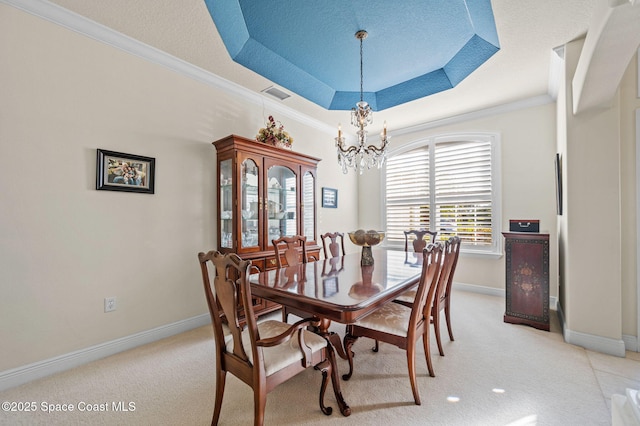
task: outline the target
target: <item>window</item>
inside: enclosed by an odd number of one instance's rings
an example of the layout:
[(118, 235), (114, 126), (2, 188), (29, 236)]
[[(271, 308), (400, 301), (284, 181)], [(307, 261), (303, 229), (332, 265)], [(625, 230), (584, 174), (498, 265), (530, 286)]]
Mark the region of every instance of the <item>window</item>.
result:
[(386, 239), (389, 246), (404, 247), (404, 230), (423, 228), (438, 232), (438, 239), (443, 240), (457, 234), (462, 240), (462, 252), (501, 254), (500, 218), (499, 139), (497, 134), (482, 133), (439, 136), (417, 141), (390, 152), (384, 176), (385, 196)]

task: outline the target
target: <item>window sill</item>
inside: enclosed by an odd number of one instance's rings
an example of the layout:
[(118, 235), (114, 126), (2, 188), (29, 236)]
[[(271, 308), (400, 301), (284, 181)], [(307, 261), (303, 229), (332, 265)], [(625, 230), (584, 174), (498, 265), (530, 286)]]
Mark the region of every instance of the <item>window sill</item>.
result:
[[(466, 257), (476, 258), (495, 259), (500, 259), (505, 255), (501, 252), (490, 251), (468, 250), (470, 249), (465, 250), (462, 246), (460, 253), (461, 256)], [(404, 251), (404, 247), (400, 247), (393, 245), (387, 245), (383, 244), (379, 247), (389, 250), (400, 251)]]
[(481, 258), (499, 259), (503, 257), (504, 254), (500, 252), (478, 251), (469, 250), (465, 250), (461, 248), (460, 255), (464, 257)]

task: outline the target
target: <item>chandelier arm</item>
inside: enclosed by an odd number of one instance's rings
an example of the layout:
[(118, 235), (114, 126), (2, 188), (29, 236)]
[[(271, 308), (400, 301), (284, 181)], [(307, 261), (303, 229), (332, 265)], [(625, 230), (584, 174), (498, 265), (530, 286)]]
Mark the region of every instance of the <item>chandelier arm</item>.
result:
[(341, 141), (337, 146), (341, 153), (342, 153), (345, 155), (351, 155), (351, 153), (356, 153), (354, 152), (358, 151), (358, 147), (352, 145), (345, 149), (343, 144)]
[(382, 141), (382, 145), (380, 147), (373, 145), (368, 145), (366, 149), (367, 151), (371, 151), (376, 153), (377, 154), (381, 154), (385, 151), (388, 141), (389, 140), (385, 139)]

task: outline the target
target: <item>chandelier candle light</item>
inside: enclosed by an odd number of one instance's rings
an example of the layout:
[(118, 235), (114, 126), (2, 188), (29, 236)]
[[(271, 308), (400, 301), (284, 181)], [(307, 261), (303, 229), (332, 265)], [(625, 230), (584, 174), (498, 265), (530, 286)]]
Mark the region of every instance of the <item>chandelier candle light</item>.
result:
[(386, 120), (384, 123), (383, 132), (380, 134), (381, 146), (367, 145), (367, 132), (364, 127), (373, 122), (373, 114), (368, 103), (363, 100), (363, 41), (368, 35), (364, 29), (356, 32), (355, 36), (360, 42), (360, 100), (351, 111), (351, 124), (357, 128), (357, 133), (358, 145), (346, 145), (346, 139), (342, 135), (341, 125), (338, 126), (338, 135), (335, 139), (335, 143), (338, 155), (338, 163), (341, 165), (343, 173), (347, 174), (349, 166), (350, 167), (362, 174), (365, 168), (369, 169), (376, 165), (379, 169), (383, 166), (386, 160), (386, 148), (389, 140), (387, 133)]

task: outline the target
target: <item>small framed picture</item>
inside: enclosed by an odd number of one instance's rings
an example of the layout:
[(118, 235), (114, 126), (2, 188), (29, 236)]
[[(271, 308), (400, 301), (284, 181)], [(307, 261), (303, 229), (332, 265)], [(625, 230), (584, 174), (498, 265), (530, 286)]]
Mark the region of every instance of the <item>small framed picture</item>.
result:
[(337, 208), (338, 202), (338, 193), (337, 189), (322, 187), (322, 207), (329, 208)]
[(147, 193), (154, 194), (155, 162), (155, 158), (98, 149), (97, 152), (96, 183), (96, 190), (103, 190)]

